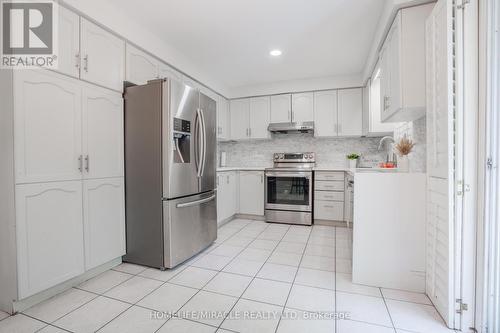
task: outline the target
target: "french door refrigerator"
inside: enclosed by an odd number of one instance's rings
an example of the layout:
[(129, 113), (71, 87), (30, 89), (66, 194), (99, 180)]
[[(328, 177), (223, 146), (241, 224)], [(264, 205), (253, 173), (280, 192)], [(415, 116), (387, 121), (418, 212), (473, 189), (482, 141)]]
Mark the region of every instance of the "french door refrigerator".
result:
[(124, 94), (125, 114), (125, 173), (127, 254), (123, 257), (124, 261), (163, 269), (172, 268), (190, 258), (210, 245), (217, 237), (216, 184), (216, 102), (199, 91), (177, 81), (166, 79), (150, 81), (144, 85), (127, 87)]

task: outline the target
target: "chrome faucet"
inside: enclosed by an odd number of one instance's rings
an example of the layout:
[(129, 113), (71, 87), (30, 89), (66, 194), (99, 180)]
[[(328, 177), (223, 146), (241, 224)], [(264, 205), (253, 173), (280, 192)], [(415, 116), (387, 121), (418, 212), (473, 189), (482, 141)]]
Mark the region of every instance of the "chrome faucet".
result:
[(378, 151), (381, 151), (382, 150), (382, 146), (383, 146), (386, 140), (390, 140), (392, 144), (393, 143), (395, 142), (393, 137), (389, 136), (384, 136), (379, 142)]

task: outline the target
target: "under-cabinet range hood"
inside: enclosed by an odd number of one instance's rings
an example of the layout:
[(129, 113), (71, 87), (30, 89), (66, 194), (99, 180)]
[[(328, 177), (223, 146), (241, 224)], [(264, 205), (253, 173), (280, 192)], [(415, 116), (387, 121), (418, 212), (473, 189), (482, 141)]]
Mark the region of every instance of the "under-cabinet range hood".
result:
[(273, 133), (314, 133), (314, 122), (310, 121), (308, 122), (294, 122), (276, 123), (272, 123), (268, 125), (268, 130)]

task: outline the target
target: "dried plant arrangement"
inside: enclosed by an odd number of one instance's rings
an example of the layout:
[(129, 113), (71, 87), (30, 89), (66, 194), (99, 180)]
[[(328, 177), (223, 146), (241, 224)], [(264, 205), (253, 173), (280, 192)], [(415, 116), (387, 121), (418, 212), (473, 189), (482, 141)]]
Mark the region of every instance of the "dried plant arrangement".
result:
[(411, 152), (415, 145), (411, 139), (409, 139), (405, 134), (397, 143), (394, 148), (400, 156), (406, 156)]

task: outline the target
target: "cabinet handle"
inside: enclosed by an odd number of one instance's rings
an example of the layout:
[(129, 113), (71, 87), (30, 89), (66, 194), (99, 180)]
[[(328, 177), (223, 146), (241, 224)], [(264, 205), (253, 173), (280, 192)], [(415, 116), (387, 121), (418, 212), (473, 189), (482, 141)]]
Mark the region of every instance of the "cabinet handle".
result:
[(80, 52), (76, 53), (75, 58), (75, 66), (78, 70), (80, 67), (80, 53), (78, 53)]
[(85, 158), (85, 169), (88, 173), (89, 171), (89, 167), (90, 166), (89, 162), (90, 164), (89, 159), (89, 155), (86, 155)]
[(88, 55), (85, 55), (83, 59), (84, 61), (84, 66), (83, 68), (85, 72), (88, 72), (88, 57), (89, 59)]
[(248, 131), (249, 132), (248, 136), (251, 137), (251, 128), (249, 128)]
[(82, 160), (83, 156), (81, 154), (78, 158), (78, 169), (80, 172), (81, 174), (83, 170), (83, 162)]
[(227, 184), (229, 184), (229, 176), (226, 176), (227, 179), (226, 180)]
[(263, 175), (259, 176), (261, 177), (261, 183), (263, 183)]
[(290, 121), (291, 123), (292, 121), (292, 111), (291, 108), (288, 112), (288, 118)]

